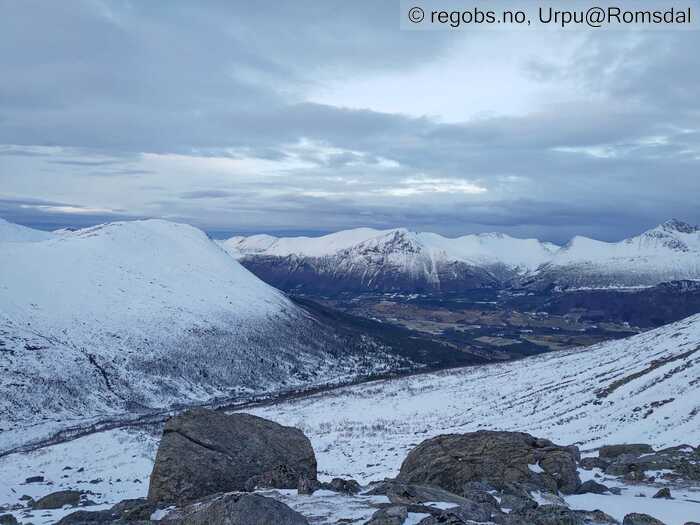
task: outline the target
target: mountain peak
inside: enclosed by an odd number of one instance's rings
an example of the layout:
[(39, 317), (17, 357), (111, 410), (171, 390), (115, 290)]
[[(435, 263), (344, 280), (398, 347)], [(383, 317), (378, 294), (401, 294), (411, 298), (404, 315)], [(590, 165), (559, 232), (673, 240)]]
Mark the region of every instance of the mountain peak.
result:
[(700, 231), (700, 227), (692, 225), (683, 221), (673, 218), (659, 225), (657, 228), (660, 229), (671, 232), (690, 233), (694, 233)]

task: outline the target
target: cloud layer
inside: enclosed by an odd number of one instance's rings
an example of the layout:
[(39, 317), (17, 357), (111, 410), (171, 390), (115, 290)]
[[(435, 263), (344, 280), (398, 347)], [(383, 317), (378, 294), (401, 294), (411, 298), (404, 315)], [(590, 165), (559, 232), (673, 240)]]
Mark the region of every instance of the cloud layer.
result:
[(82, 225), (122, 217), (154, 216), (187, 221), (217, 232), (327, 231), (355, 226), (406, 226), (449, 234), (496, 230), (563, 241), (575, 232), (616, 239), (672, 217), (699, 223), (700, 165), (700, 56), (700, 32), (416, 32), (399, 30), (398, 2), (295, 2), (291, 3), (171, 2), (167, 9), (149, 2), (74, 2), (70, 11), (53, 2), (7, 2), (0, 20), (0, 46), (14, 52), (0, 54), (0, 215), (34, 226)]

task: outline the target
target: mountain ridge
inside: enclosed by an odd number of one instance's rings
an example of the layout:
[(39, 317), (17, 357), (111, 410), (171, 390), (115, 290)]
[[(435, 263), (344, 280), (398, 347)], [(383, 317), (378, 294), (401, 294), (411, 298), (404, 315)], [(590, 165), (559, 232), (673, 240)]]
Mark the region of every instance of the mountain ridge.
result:
[(363, 228), (342, 231), (319, 237), (276, 237), (268, 235), (238, 236), (217, 242), (229, 253), (265, 281), (287, 291), (305, 292), (362, 291), (419, 293), (450, 292), (482, 287), (584, 288), (645, 287), (676, 280), (700, 279), (700, 228), (672, 219), (639, 235), (616, 242), (607, 242), (576, 235), (564, 247), (534, 239), (519, 239), (500, 233), (473, 234), (450, 238), (428, 232), (413, 232), (405, 228), (382, 230)]

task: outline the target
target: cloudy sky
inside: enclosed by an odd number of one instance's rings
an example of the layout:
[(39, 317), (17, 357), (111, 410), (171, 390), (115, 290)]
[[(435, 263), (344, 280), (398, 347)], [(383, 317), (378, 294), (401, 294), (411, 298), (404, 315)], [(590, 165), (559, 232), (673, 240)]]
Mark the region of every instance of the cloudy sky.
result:
[(0, 1), (0, 217), (35, 227), (79, 226), (123, 218), (158, 217), (192, 223), (218, 236), (236, 232), (317, 233), (360, 226), (383, 227), (403, 226), (453, 235), (477, 231), (500, 231), (562, 242), (577, 233), (613, 241), (673, 217), (700, 223), (700, 31), (401, 31), (399, 4), (390, 1), (186, 2), (105, 1)]

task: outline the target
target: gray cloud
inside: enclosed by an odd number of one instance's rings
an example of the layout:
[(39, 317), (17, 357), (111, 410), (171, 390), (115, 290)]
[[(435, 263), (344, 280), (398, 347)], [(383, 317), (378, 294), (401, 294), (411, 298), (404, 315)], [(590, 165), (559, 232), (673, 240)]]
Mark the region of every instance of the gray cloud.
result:
[[(405, 86), (415, 97), (416, 112), (407, 114), (382, 111), (381, 100), (394, 96), (395, 82), (367, 97), (370, 107), (315, 102), (310, 95), (332, 83), (398, 76), (451, 58), (462, 39), (487, 42), (493, 54), (493, 71), (509, 66), (502, 60), (514, 51), (502, 46), (497, 33), (400, 32), (396, 2), (315, 2), (271, 3), (209, 2), (204, 6), (178, 1), (167, 4), (83, 1), (68, 10), (52, 2), (21, 2), (5, 6), (0, 24), (0, 47), (16, 51), (0, 54), (0, 70), (7, 81), (0, 83), (0, 143), (15, 147), (0, 147), (3, 193), (75, 202), (74, 207), (125, 209), (128, 216), (158, 216), (181, 219), (215, 230), (319, 231), (366, 225), (381, 227), (404, 225), (452, 234), (498, 229), (562, 241), (574, 232), (616, 239), (673, 216), (699, 223), (700, 107), (696, 89), (700, 82), (700, 32), (599, 32), (567, 35), (568, 55), (551, 51), (554, 36), (522, 34), (522, 42), (535, 50), (517, 66), (522, 79), (557, 93), (556, 101), (543, 96), (526, 111), (485, 115), (458, 123), (448, 115), (420, 116), (423, 98), (440, 97), (446, 80), (437, 77), (429, 86)], [(1, 214), (27, 222), (45, 220), (47, 210), (4, 203)], [(411, 193), (409, 186), (426, 179), (438, 182), (434, 193)], [(86, 220), (90, 213), (56, 215), (56, 220)], [(454, 106), (479, 105), (479, 99), (453, 99)], [(472, 194), (462, 191), (469, 183), (486, 191)], [(86, 191), (85, 178), (101, 178)], [(518, 98), (520, 85), (514, 84), (511, 95)]]

